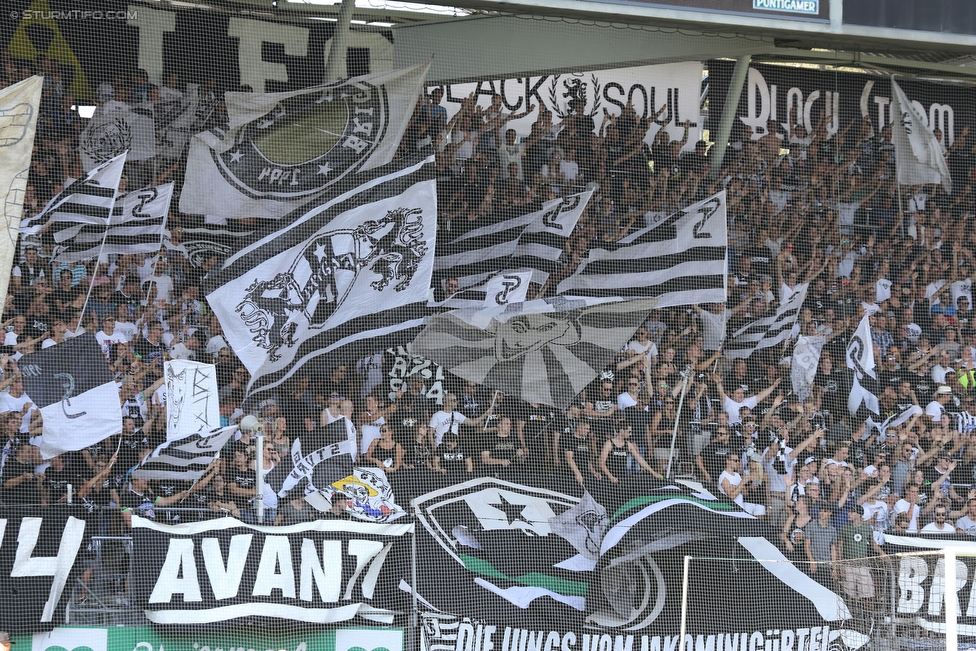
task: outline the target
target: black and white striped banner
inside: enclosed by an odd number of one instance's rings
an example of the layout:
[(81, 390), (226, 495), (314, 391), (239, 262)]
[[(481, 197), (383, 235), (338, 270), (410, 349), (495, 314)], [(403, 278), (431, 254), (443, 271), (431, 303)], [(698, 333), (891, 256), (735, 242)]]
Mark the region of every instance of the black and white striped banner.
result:
[(52, 222), (52, 230), (57, 231), (59, 223), (76, 224), (106, 224), (113, 211), (117, 190), (126, 160), (124, 153), (95, 167), (82, 177), (71, 183), (52, 199), (41, 213), (21, 222), (21, 235), (36, 235), (46, 223)]
[(434, 266), (434, 281), (455, 277), (461, 290), (478, 286), (503, 271), (519, 268), (534, 269), (532, 281), (542, 283), (554, 269), (568, 239), (592, 196), (590, 191), (545, 202), (540, 210), (472, 230), (443, 245), (438, 245)]
[(633, 298), (642, 297), (657, 297), (657, 308), (672, 306), (726, 301), (726, 254), (728, 241), (726, 199), (723, 191), (698, 203), (654, 222), (637, 232), (614, 242), (594, 242), (586, 256), (572, 275), (558, 283), (557, 290), (560, 295)]
[(808, 284), (799, 284), (786, 302), (781, 304), (774, 315), (757, 320), (735, 332), (731, 340), (725, 344), (725, 354), (729, 359), (748, 358), (758, 350), (766, 349), (784, 342), (792, 337), (795, 324), (807, 292)]
[(110, 220), (92, 218), (81, 223), (60, 223), (54, 236), (57, 246), (53, 255), (56, 261), (71, 262), (113, 254), (119, 255), (145, 253), (155, 253), (160, 249), (162, 237), (175, 185), (170, 183), (157, 187), (151, 187), (125, 194), (117, 199)]

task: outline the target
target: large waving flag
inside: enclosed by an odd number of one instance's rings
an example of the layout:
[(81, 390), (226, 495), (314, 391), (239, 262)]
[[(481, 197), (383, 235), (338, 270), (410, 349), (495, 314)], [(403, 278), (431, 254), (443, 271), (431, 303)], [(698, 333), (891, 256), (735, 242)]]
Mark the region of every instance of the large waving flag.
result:
[(3, 209), (5, 236), (0, 237), (0, 301), (5, 299), (14, 256), (14, 248), (23, 210), (23, 195), (26, 189), (43, 81), (42, 77), (34, 76), (0, 90), (0, 205)]
[(799, 284), (786, 302), (780, 305), (772, 316), (760, 318), (736, 331), (729, 342), (725, 346), (725, 353), (728, 358), (749, 358), (754, 352), (775, 346), (793, 337), (795, 325), (808, 288), (808, 284)]
[(933, 132), (928, 129), (925, 119), (913, 105), (896, 81), (892, 77), (892, 141), (895, 148), (898, 183), (906, 185), (917, 185), (933, 183), (941, 183), (947, 193), (951, 192), (952, 184), (948, 167), (940, 145)]
[(237, 425), (213, 430), (202, 430), (179, 439), (171, 439), (162, 444), (142, 460), (132, 472), (132, 477), (152, 480), (183, 481), (192, 482), (201, 478), (209, 466), (220, 454), (225, 445), (238, 430)]
[(388, 347), (395, 335), (401, 342), (408, 330), (423, 325), (433, 263), (436, 211), (435, 180), (425, 180), (423, 163), (392, 174), (381, 183), (368, 184), (349, 196), (288, 217), (288, 229), (273, 230), (229, 258), (209, 288), (207, 298), (224, 329), (225, 336), (252, 376), (251, 392), (267, 388), (287, 378), (305, 363), (324, 356), (348, 355), (360, 345), (370, 345), (370, 350)]
[(94, 334), (86, 333), (62, 343), (22, 357), (19, 364), (23, 374), (25, 391), (40, 411), (43, 418), (43, 432), (40, 452), (45, 459), (70, 451), (81, 450), (122, 431), (122, 423), (118, 390), (102, 349)]
[[(31, 218), (21, 221), (21, 235), (35, 234), (43, 230), (53, 230), (56, 244), (61, 245), (76, 234), (75, 228), (80, 224), (107, 224), (115, 206), (115, 200), (126, 159), (125, 153), (104, 162), (92, 169), (81, 178), (71, 183), (50, 201), (42, 212)], [(63, 236), (59, 237), (60, 229), (66, 229)]]
[(210, 131), (198, 134), (191, 142), (187, 162), (186, 183), (181, 194), (180, 209), (184, 212), (237, 218), (252, 217), (277, 218), (327, 192), (333, 195), (362, 183), (370, 171), (391, 162), (414, 109), (429, 63), (405, 69), (368, 75), (301, 90), (282, 93), (229, 93), (225, 95), (230, 129), (225, 132)]
[(413, 342), (412, 351), (443, 366), (457, 376), (499, 390), (517, 399), (565, 408), (606, 366), (613, 356), (626, 343), (654, 306), (654, 299), (622, 300), (553, 297), (481, 310), (459, 310), (433, 316), (428, 326)]
[(716, 302), (724, 302), (726, 298), (726, 282), (727, 218), (725, 193), (723, 191), (681, 211), (675, 213), (615, 242), (594, 242), (586, 256), (572, 275), (558, 283), (557, 293), (565, 295), (604, 297), (613, 296), (628, 298), (657, 297), (657, 307)]
[(461, 290), (479, 286), (503, 271), (525, 268), (533, 271), (533, 281), (543, 283), (553, 269), (593, 193), (590, 191), (548, 201), (539, 210), (487, 225), (464, 233), (447, 242), (439, 243), (434, 264), (435, 281), (455, 277)]
[(70, 262), (93, 258), (99, 255), (117, 255), (147, 253), (156, 253), (160, 248), (175, 184), (170, 183), (157, 187), (149, 187), (117, 197), (110, 219), (104, 219), (100, 213), (80, 217), (75, 215), (72, 220), (66, 220), (59, 214), (54, 214), (49, 221), (57, 245), (54, 251), (54, 259), (59, 262)]

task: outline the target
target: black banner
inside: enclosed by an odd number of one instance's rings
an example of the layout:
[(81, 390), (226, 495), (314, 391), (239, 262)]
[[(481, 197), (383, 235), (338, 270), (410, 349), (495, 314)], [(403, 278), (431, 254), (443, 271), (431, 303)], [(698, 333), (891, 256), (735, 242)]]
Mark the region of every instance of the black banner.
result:
[(132, 593), (150, 621), (160, 625), (206, 625), (218, 622), (271, 618), (326, 625), (360, 618), (390, 625), (396, 612), (409, 609), (409, 595), (396, 588), (401, 577), (408, 576), (409, 544), (412, 523), (374, 524), (331, 519), (280, 527), (249, 526), (228, 517), (180, 526), (179, 530), (134, 516)]
[(65, 605), (68, 601), (80, 565), (77, 561), (84, 555), (86, 521), (71, 516), (67, 508), (52, 507), (43, 511), (43, 517), (28, 517), (26, 510), (0, 509), (0, 630), (26, 632), (49, 630), (64, 622)]
[[(16, 58), (33, 61), (37, 55), (46, 55), (67, 67), (66, 87), (81, 99), (93, 99), (99, 82), (111, 82), (122, 61), (132, 69), (146, 68), (152, 83), (163, 84), (167, 73), (179, 73), (181, 82), (202, 83), (215, 78), (219, 87), (235, 89), (239, 84), (248, 83), (258, 92), (280, 92), (323, 83), (326, 43), (335, 30), (331, 23), (304, 20), (302, 26), (210, 11), (176, 10), (153, 5), (106, 0), (96, 3), (79, 3), (72, 0), (10, 0), (4, 4), (4, 20), (0, 25), (0, 43)], [(350, 75), (368, 73), (370, 56), (353, 53)], [(382, 35), (364, 37), (382, 46)], [(367, 69), (355, 69), (360, 58)]]
[[(869, 118), (876, 132), (892, 122), (890, 79), (885, 75), (832, 72), (783, 66), (751, 65), (738, 106), (738, 121), (754, 130), (754, 139), (766, 134), (767, 120), (775, 120), (782, 132), (790, 133), (789, 117), (791, 109), (794, 123), (801, 122), (808, 133), (816, 127), (823, 111), (828, 134), (832, 136), (841, 131), (854, 119), (859, 120), (847, 139), (857, 138), (861, 118)], [(966, 126), (974, 126), (974, 103), (976, 92), (973, 88), (899, 78), (898, 83), (926, 121), (930, 130), (941, 130), (943, 146), (949, 147)], [(734, 65), (732, 61), (712, 60), (708, 62), (710, 115), (713, 129), (723, 112)]]

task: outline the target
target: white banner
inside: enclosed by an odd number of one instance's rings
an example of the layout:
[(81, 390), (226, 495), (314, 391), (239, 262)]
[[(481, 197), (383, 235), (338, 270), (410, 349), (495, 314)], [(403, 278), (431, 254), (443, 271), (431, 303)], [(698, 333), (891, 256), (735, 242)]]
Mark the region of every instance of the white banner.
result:
[(13, 256), (23, 208), (23, 196), (26, 188), (43, 80), (41, 76), (33, 76), (0, 91), (0, 204), (3, 208), (3, 226), (8, 234), (0, 239), (0, 301), (5, 300), (11, 270), (14, 263)]
[(583, 115), (593, 119), (595, 130), (600, 128), (604, 115), (619, 116), (629, 101), (633, 106), (639, 118), (652, 118), (663, 106), (664, 110), (654, 121), (644, 140), (650, 144), (659, 130), (664, 127), (674, 140), (682, 140), (684, 132), (683, 121), (690, 121), (690, 133), (685, 149), (690, 151), (701, 137), (700, 96), (702, 64), (698, 62), (677, 63), (510, 79), (453, 84), (446, 87), (441, 104), (448, 112), (448, 120), (460, 109), (462, 100), (474, 93), (478, 106), (490, 108), (493, 94), (500, 95), (503, 103), (501, 109), (504, 114), (522, 114), (530, 105), (536, 108), (529, 115), (509, 122), (503, 129), (512, 128), (521, 136), (527, 136), (538, 116), (538, 106), (543, 105), (553, 113), (553, 124), (557, 124), (570, 114), (569, 102), (584, 103)]
[(220, 427), (218, 386), (215, 365), (185, 360), (173, 360), (165, 362), (164, 367), (167, 395), (167, 441), (173, 441), (201, 431), (209, 431)]

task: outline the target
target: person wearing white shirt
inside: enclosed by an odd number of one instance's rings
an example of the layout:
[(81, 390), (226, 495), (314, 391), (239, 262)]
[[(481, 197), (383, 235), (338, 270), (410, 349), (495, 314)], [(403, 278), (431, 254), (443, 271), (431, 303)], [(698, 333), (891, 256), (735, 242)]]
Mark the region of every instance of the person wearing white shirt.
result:
[(437, 448), (443, 440), (444, 435), (449, 432), (459, 435), (459, 427), (463, 425), (470, 427), (477, 427), (483, 425), (484, 421), (494, 412), (492, 406), (480, 416), (476, 418), (467, 417), (456, 410), (459, 401), (454, 393), (445, 394), (443, 409), (432, 415), (429, 425), (433, 436), (432, 447)]
[(745, 396), (744, 390), (740, 387), (736, 387), (731, 395), (727, 395), (723, 387), (721, 377), (717, 374), (713, 374), (712, 378), (717, 387), (719, 396), (723, 409), (729, 416), (729, 423), (734, 425), (742, 421), (740, 411), (742, 407), (747, 407), (751, 410), (756, 408), (757, 404), (773, 393), (783, 379), (778, 377), (765, 389), (757, 394), (750, 396)]
[(965, 533), (970, 535), (976, 537), (976, 498), (972, 498), (968, 500), (966, 507), (966, 514), (961, 517), (957, 520), (955, 525), (958, 533)]
[(920, 533), (925, 534), (953, 534), (957, 533), (956, 529), (948, 518), (948, 511), (946, 506), (941, 505), (935, 507), (933, 514), (935, 519), (926, 525), (921, 529)]
[(906, 513), (909, 517), (908, 533), (918, 533), (921, 508), (917, 503), (919, 491), (919, 485), (914, 484), (906, 484), (904, 491), (905, 496), (896, 502), (892, 511), (893, 518), (902, 513)]
[(929, 418), (931, 422), (936, 423), (941, 422), (943, 416), (946, 412), (945, 405), (949, 402), (952, 392), (952, 388), (946, 385), (941, 385), (936, 389), (934, 399), (928, 403), (925, 409), (925, 415)]

